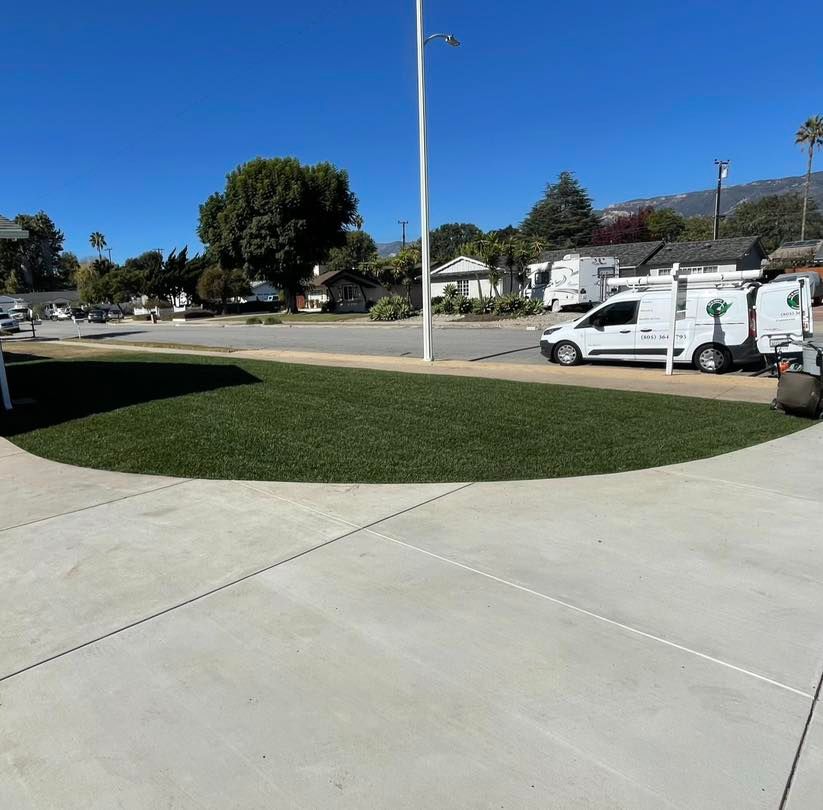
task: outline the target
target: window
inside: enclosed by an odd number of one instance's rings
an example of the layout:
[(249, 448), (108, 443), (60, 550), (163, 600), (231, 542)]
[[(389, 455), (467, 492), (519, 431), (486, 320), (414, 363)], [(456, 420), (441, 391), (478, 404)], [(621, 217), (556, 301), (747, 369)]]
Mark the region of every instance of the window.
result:
[(636, 323), (636, 318), (638, 305), (638, 301), (622, 301), (610, 304), (598, 310), (583, 321), (577, 328), (584, 328), (594, 326), (601, 328), (611, 326), (622, 326)]
[(457, 290), (457, 294), (468, 297), (469, 293), (469, 279), (457, 279), (455, 285)]
[(357, 286), (349, 284), (342, 285), (342, 300), (345, 302), (350, 302), (355, 301), (359, 298)]

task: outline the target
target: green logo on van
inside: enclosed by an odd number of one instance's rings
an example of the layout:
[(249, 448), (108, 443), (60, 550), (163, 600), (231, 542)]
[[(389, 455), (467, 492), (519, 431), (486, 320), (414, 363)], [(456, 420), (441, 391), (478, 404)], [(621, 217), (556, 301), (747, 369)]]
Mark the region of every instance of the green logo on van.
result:
[(792, 309), (799, 310), (800, 308), (800, 291), (796, 290), (789, 294), (787, 298), (787, 303)]
[(715, 298), (708, 302), (706, 309), (708, 315), (712, 317), (722, 317), (731, 307), (733, 302), (729, 302), (721, 298)]

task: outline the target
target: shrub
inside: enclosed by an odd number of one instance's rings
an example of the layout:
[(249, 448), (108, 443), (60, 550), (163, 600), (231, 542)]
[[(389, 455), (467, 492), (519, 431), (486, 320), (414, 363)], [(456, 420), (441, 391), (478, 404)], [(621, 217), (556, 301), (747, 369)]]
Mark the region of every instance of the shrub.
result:
[(493, 299), (492, 304), (492, 311), (496, 314), (516, 314), (522, 310), (525, 299), (515, 294), (509, 294)]
[(263, 320), (259, 317), (248, 317), (245, 322), (248, 325), (258, 325), (263, 323)]
[(542, 301), (524, 298), (515, 294), (509, 294), (491, 300), (491, 311), (497, 315), (508, 315), (516, 317), (532, 315), (541, 313), (544, 309)]
[(321, 313), (334, 313), (337, 307), (337, 303), (334, 298), (330, 298), (321, 305)]
[(382, 298), (377, 301), (372, 308), (369, 314), (370, 320), (391, 321), (398, 320), (407, 318), (413, 316), (413, 310), (409, 302), (405, 297), (397, 295), (390, 295)]
[(280, 318), (273, 316), (269, 316), (263, 319), (263, 324), (268, 325), (273, 325), (282, 324), (282, 320)]
[(525, 315), (535, 315), (542, 314), (545, 308), (542, 300), (538, 299), (524, 299), (525, 302), (522, 314)]
[(485, 314), (491, 312), (491, 301), (487, 299), (472, 298), (471, 301), (471, 311), (475, 314)]
[(457, 288), (455, 284), (450, 284), (445, 285), (443, 291), (443, 295), (444, 299), (449, 299), (455, 297), (457, 294)]

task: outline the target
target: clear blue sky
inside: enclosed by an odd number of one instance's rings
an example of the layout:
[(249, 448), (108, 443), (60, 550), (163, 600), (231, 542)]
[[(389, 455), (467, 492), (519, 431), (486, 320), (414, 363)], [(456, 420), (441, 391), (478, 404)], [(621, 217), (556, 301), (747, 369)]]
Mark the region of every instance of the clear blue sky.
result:
[[(44, 0), (36, 6), (17, 3), (3, 10), (0, 212), (8, 215), (45, 209), (66, 233), (68, 249), (87, 256), (90, 231), (104, 232), (118, 261), (148, 248), (198, 245), (195, 233), (199, 203), (223, 185), (226, 172), (252, 157), (294, 155), (306, 162), (329, 160), (348, 170), (368, 229), (379, 242), (399, 238), (398, 218), (411, 220), (411, 235), (419, 236), (414, 0), (190, 2), (69, 3)], [(730, 183), (802, 173), (805, 163), (792, 135), (806, 116), (823, 112), (823, 66), (817, 36), (819, 2), (632, 2), (548, 3), (543, 0), (485, 3), (474, 0), (427, 0), (428, 30), (453, 32), (465, 43), (458, 51), (438, 44), (428, 48), (432, 222), (473, 221), (485, 229), (519, 222), (550, 179), (563, 169), (574, 170), (600, 206), (630, 198), (711, 187), (715, 156), (733, 160)]]

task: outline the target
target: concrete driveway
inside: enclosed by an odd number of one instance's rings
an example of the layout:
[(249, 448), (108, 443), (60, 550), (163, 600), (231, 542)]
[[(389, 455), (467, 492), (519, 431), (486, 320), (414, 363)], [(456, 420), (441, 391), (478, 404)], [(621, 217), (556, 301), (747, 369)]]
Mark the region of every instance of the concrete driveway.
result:
[(83, 470), (36, 459), (4, 441), (0, 446), (0, 804), (3, 808), (326, 808), (819, 808), (823, 794), (823, 717), (813, 712), (823, 667), (823, 552), (820, 529), (823, 426), (781, 440), (723, 457), (656, 470), (590, 478), (491, 484), (348, 486), (165, 479)]

